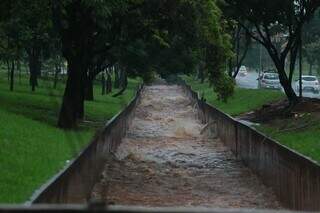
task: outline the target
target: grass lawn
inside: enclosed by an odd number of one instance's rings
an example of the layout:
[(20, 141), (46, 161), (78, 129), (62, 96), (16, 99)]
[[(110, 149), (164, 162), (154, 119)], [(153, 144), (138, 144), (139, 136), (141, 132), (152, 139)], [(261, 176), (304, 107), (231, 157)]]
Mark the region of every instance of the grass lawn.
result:
[(70, 131), (64, 131), (56, 127), (57, 120), (64, 88), (64, 83), (60, 82), (57, 89), (52, 89), (53, 85), (52, 81), (46, 80), (39, 80), (39, 86), (34, 93), (28, 84), (27, 76), (23, 75), (19, 83), (17, 75), (14, 91), (10, 93), (6, 73), (0, 71), (0, 167), (1, 171), (0, 180), (0, 203), (20, 203), (26, 201), (32, 194), (34, 190), (40, 186), (61, 169), (65, 166), (67, 160), (72, 159), (90, 140), (98, 127), (102, 127), (105, 122), (126, 106), (135, 93), (136, 88), (141, 81), (129, 78), (129, 83), (127, 91), (121, 96), (114, 98), (109, 95), (101, 96), (101, 86), (97, 83), (94, 89), (95, 97), (94, 101), (85, 103), (85, 120), (91, 122), (83, 122), (78, 130)]
[(187, 76), (183, 76), (183, 78), (186, 82), (186, 83), (190, 85), (194, 91), (199, 91), (200, 95), (205, 97), (208, 103), (229, 114), (233, 116), (237, 116), (238, 115), (258, 108), (265, 104), (284, 98), (284, 94), (278, 91), (273, 90), (269, 90), (261, 89), (263, 90), (248, 89), (240, 88), (236, 87), (234, 95), (226, 102), (221, 101), (217, 100), (217, 96), (214, 92), (212, 88), (210, 88), (208, 83), (201, 84), (199, 81), (194, 80), (194, 77)]
[[(276, 121), (258, 126), (256, 128), (265, 133), (270, 137), (275, 139), (284, 145), (291, 148), (304, 155), (320, 163), (320, 137), (319, 139), (320, 131), (320, 115), (307, 114), (300, 118), (295, 118)], [(194, 91), (197, 91), (204, 95), (208, 103), (233, 116), (259, 108), (264, 104), (286, 97), (281, 92), (269, 90), (260, 90), (236, 88), (234, 96), (226, 103), (217, 100), (216, 95), (207, 83), (201, 84), (192, 77), (184, 76), (183, 78), (186, 80), (187, 84), (191, 85)], [(312, 125), (300, 129), (294, 128), (306, 123), (312, 123)], [(283, 131), (284, 128), (287, 131)]]
[[(270, 136), (270, 137), (275, 139), (280, 142), (284, 145), (293, 149), (306, 156), (320, 163), (320, 137), (319, 139), (320, 131), (320, 126), (319, 117), (312, 114), (310, 114), (304, 117), (306, 118), (288, 119), (280, 120), (278, 121), (256, 127), (256, 128)], [(309, 127), (299, 129), (295, 128), (306, 123), (310, 123)], [(288, 130), (283, 132), (283, 129)]]

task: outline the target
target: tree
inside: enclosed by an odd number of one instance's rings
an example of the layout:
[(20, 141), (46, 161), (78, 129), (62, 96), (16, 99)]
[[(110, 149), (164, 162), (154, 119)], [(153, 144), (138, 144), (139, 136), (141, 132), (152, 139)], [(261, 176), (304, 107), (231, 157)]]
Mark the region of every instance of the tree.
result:
[(108, 94), (112, 92), (112, 81), (111, 74), (110, 70), (107, 70), (106, 72), (107, 76), (106, 85), (106, 94)]
[(35, 91), (36, 86), (38, 86), (38, 78), (41, 74), (41, 69), (44, 58), (45, 51), (49, 52), (49, 49), (52, 51), (54, 50), (48, 47), (52, 43), (56, 42), (56, 36), (53, 31), (51, 17), (51, 6), (49, 0), (26, 0), (15, 3), (17, 10), (15, 14), (20, 18), (21, 31), (23, 32), (22, 43), (23, 41), (23, 46), (27, 54), (28, 63), (30, 74), (30, 82), (31, 90)]
[(22, 35), (21, 30), (20, 18), (15, 15), (17, 11), (16, 5), (12, 2), (8, 0), (4, 0), (2, 4), (1, 11), (3, 11), (2, 16), (0, 16), (0, 48), (2, 59), (7, 63), (8, 73), (8, 79), (10, 82), (10, 90), (13, 91), (14, 87), (14, 77), (15, 67), (16, 61), (18, 61), (22, 54), (22, 43), (21, 39)]
[[(233, 12), (233, 17), (247, 32), (252, 38), (264, 46), (267, 50), (274, 63), (279, 75), (280, 82), (283, 87), (286, 94), (291, 105), (293, 105), (299, 101), (291, 85), (291, 81), (294, 70), (290, 70), (289, 77), (285, 71), (285, 64), (287, 56), (291, 51), (291, 60), (294, 65), (296, 59), (295, 50), (299, 45), (301, 41), (301, 33), (303, 25), (311, 18), (315, 11), (319, 7), (320, 2), (316, 0), (285, 0), (281, 1), (275, 0), (266, 1), (252, 0), (245, 0), (241, 1), (233, 0), (227, 0), (228, 6)], [(283, 48), (277, 48), (277, 39), (285, 39)], [(248, 24), (253, 27), (254, 31), (248, 28)]]
[(249, 48), (251, 44), (251, 38), (249, 34), (238, 24), (233, 31), (232, 36), (232, 40), (234, 40), (233, 48), (236, 55), (235, 60), (230, 59), (229, 64), (229, 76), (235, 78), (238, 74), (240, 70), (240, 68), (243, 62), (247, 55)]
[(213, 86), (215, 92), (217, 93), (218, 99), (225, 101), (233, 94), (234, 88), (234, 82), (228, 75), (225, 71), (226, 69), (226, 63), (232, 54), (231, 50), (230, 37), (226, 32), (226, 29), (222, 27), (227, 24), (223, 22), (225, 22), (222, 18), (222, 12), (213, 1), (206, 1), (201, 3), (201, 5), (196, 6), (201, 8), (202, 5), (202, 10), (200, 10), (201, 32), (202, 41), (201, 46), (204, 47), (202, 53), (204, 56), (206, 67), (208, 71), (209, 76), (209, 80)]
[(2, 56), (11, 65), (13, 74), (14, 68), (13, 63), (7, 60), (15, 61), (17, 69), (20, 69), (20, 63), (25, 57), (26, 54), (30, 73), (30, 84), (33, 92), (38, 84), (37, 79), (41, 72), (42, 60), (44, 60), (44, 55), (53, 50), (48, 47), (57, 40), (52, 28), (51, 15), (50, 0), (27, 0), (14, 2), (9, 0), (5, 0), (1, 5), (7, 10), (0, 21), (1, 34), (0, 32), (1, 42), (5, 41), (5, 45), (3, 47), (7, 45)]
[[(171, 71), (189, 68), (183, 64), (190, 65), (189, 72), (201, 60), (205, 62), (207, 72), (214, 87), (224, 101), (233, 91), (232, 81), (226, 77), (225, 68), (225, 62), (230, 54), (229, 38), (221, 26), (221, 12), (216, 5), (214, 0), (204, 0), (200, 2), (175, 0), (149, 1), (140, 0), (106, 1), (69, 0), (65, 1), (58, 0), (53, 2), (53, 14), (55, 26), (60, 35), (63, 55), (68, 64), (68, 77), (58, 122), (59, 127), (66, 128), (76, 128), (77, 120), (82, 119), (84, 114), (84, 101), (86, 94), (92, 94), (92, 82), (97, 75), (109, 67), (116, 65), (121, 89), (117, 95), (121, 95), (127, 86), (127, 76), (141, 76), (146, 81), (151, 79), (153, 74), (157, 69), (163, 71), (165, 61), (157, 59), (166, 52), (178, 60), (171, 60)], [(228, 87), (224, 86), (229, 82)]]
[(203, 78), (207, 76), (219, 98), (225, 100), (233, 94), (233, 80), (227, 76), (225, 72), (226, 66), (225, 62), (231, 55), (230, 38), (222, 26), (222, 13), (213, 0), (191, 1), (158, 1), (159, 6), (147, 7), (152, 9), (150, 13), (162, 18), (155, 18), (156, 22), (160, 27), (151, 27), (157, 29), (150, 39), (144, 51), (148, 57), (149, 71), (155, 69), (160, 75), (164, 76), (176, 73), (190, 73), (200, 67)]
[[(100, 40), (101, 33), (104, 33), (108, 26), (108, 19), (110, 16), (110, 10), (114, 5), (114, 1), (88, 1), (74, 0), (62, 1), (58, 0), (53, 2), (53, 15), (56, 28), (60, 34), (62, 47), (62, 53), (68, 64), (68, 77), (64, 94), (58, 122), (58, 126), (62, 128), (76, 128), (78, 120), (83, 118), (84, 112), (85, 86), (87, 78), (87, 72), (95, 55), (93, 48), (96, 40)], [(102, 48), (109, 48), (109, 44), (106, 43), (101, 45)]]

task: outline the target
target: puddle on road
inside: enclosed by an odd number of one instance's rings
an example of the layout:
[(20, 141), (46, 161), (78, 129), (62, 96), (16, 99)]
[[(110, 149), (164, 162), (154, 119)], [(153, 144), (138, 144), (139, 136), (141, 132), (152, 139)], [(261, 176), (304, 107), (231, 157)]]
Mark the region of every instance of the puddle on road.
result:
[(127, 135), (123, 140), (117, 151), (109, 160), (104, 170), (101, 181), (96, 184), (92, 193), (93, 199), (106, 201), (111, 204), (124, 205), (155, 206), (159, 207), (168, 206), (180, 206), (187, 207), (194, 206), (230, 208), (263, 208), (276, 209), (281, 208), (271, 189), (266, 188), (256, 176), (240, 162), (236, 160), (230, 151), (218, 139), (209, 139), (200, 134), (203, 125), (196, 118), (193, 107), (189, 99), (185, 97), (181, 88), (177, 86), (152, 86), (146, 88), (142, 95), (141, 103), (137, 107), (134, 120)]

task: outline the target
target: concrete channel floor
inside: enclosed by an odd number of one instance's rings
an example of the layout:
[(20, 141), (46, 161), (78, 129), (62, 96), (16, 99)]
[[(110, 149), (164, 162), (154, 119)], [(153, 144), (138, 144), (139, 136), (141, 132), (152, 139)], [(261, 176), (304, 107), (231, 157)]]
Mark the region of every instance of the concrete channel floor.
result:
[(223, 143), (217, 139), (210, 139), (201, 131), (204, 126), (196, 117), (196, 110), (179, 86), (172, 86), (160, 85), (146, 87), (142, 95), (141, 102), (138, 104), (132, 124), (127, 135), (118, 149), (110, 158), (106, 165), (100, 182), (96, 184), (92, 193), (92, 199), (105, 201), (110, 204), (121, 205), (131, 205), (153, 207), (170, 207), (174, 206), (185, 207), (192, 207), (197, 206), (223, 208), (282, 209), (271, 189), (267, 188), (251, 171), (238, 161)]

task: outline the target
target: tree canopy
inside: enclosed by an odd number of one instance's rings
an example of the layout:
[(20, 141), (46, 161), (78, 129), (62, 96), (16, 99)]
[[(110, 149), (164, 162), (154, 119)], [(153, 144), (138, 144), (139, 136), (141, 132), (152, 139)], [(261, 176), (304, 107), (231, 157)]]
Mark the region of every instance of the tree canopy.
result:
[(71, 128), (76, 127), (77, 121), (84, 118), (84, 99), (92, 100), (92, 82), (98, 74), (114, 66), (121, 71), (122, 78), (126, 79), (126, 76), (140, 76), (147, 82), (151, 80), (156, 73), (165, 78), (169, 75), (183, 73), (191, 73), (198, 69), (210, 82), (221, 99), (226, 100), (233, 92), (233, 82), (226, 73), (226, 62), (231, 55), (230, 37), (223, 26), (222, 12), (217, 5), (215, 0), (124, 0), (120, 1), (114, 0), (26, 0), (15, 2), (5, 0), (1, 2), (0, 29), (0, 45), (1, 59), (11, 64), (13, 75), (15, 64), (22, 60), (28, 61), (30, 75), (30, 84), (34, 92), (37, 85), (37, 78), (41, 73), (42, 66), (45, 61), (54, 65), (62, 63), (63, 57), (68, 67), (68, 76), (59, 118), (58, 125), (63, 128)]
[[(232, 18), (239, 23), (253, 39), (261, 44), (265, 47), (273, 61), (278, 71), (279, 75), (280, 81), (290, 102), (294, 104), (299, 101), (291, 85), (298, 48), (301, 43), (302, 28), (313, 16), (316, 10), (320, 5), (319, 0), (285, 0), (281, 1), (275, 0), (266, 1), (254, 0), (244, 0), (240, 1), (236, 0), (226, 0), (226, 9)], [(285, 71), (285, 63), (289, 53), (291, 62), (289, 76)]]

